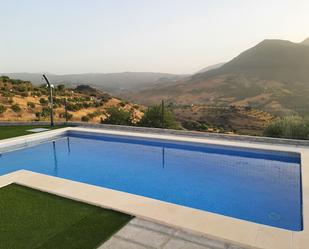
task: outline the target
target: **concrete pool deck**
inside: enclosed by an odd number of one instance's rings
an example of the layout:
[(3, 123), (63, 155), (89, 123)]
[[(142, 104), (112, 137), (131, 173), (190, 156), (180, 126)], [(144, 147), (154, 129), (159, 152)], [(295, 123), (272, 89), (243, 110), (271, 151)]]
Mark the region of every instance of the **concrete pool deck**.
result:
[(203, 234), (211, 239), (219, 240), (225, 243), (248, 248), (283, 249), (309, 249), (309, 243), (309, 148), (300, 146), (267, 144), (241, 141), (229, 141), (217, 139), (154, 134), (134, 132), (83, 128), (76, 127), (74, 128), (65, 128), (11, 139), (7, 139), (0, 142), (0, 152), (3, 152), (28, 146), (57, 137), (65, 135), (67, 131), (73, 130), (84, 132), (92, 132), (106, 134), (129, 136), (158, 139), (222, 145), (226, 145), (249, 148), (301, 153), (303, 197), (303, 214), (304, 230), (297, 232), (272, 227), (216, 214), (173, 204), (144, 197), (82, 183), (45, 175), (23, 170), (17, 171), (6, 175), (0, 176), (0, 186), (4, 186), (13, 182), (30, 187), (62, 196), (130, 214), (143, 219), (171, 227), (175, 229), (181, 229)]
[(97, 249), (250, 249), (248, 248), (240, 247), (221, 241), (210, 239), (202, 235), (166, 226), (138, 218), (135, 218), (120, 230), (106, 242)]

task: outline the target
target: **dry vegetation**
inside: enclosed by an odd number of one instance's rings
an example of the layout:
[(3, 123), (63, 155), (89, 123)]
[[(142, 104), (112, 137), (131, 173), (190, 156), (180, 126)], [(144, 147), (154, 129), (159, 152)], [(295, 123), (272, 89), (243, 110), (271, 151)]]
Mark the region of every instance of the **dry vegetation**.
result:
[[(274, 120), (275, 117), (266, 112), (249, 107), (231, 105), (223, 107), (202, 104), (198, 105), (174, 105), (170, 104), (169, 108), (175, 116), (176, 121), (180, 123), (176, 127), (192, 130), (215, 132), (233, 133), (257, 135), (261, 135), (267, 125)], [(140, 122), (146, 109), (142, 106), (133, 104), (111, 96), (106, 93), (86, 85), (81, 85), (73, 89), (67, 88), (63, 85), (58, 85), (54, 90), (54, 116), (56, 121), (64, 121), (65, 117), (64, 100), (67, 99), (68, 115), (70, 121), (80, 121), (97, 123), (110, 121), (108, 118), (113, 108), (124, 111), (131, 114), (130, 120), (126, 121), (113, 120), (112, 123), (116, 123), (130, 125), (144, 125)], [(30, 82), (10, 79), (2, 75), (0, 78), (0, 121), (40, 121), (49, 120), (50, 116), (49, 100), (47, 96), (48, 92), (45, 85), (39, 86), (34, 86)], [(162, 119), (158, 117), (154, 120), (158, 122)], [(118, 118), (125, 114), (120, 112)], [(188, 95), (186, 99), (191, 99)]]
[(192, 129), (196, 130), (212, 132), (218, 132), (231, 133), (255, 135), (261, 135), (268, 124), (272, 122), (275, 118), (274, 116), (266, 112), (248, 107), (235, 106), (223, 107), (218, 107), (203, 105), (193, 105), (189, 106), (174, 106), (173, 109), (177, 120), (181, 122), (184, 127), (190, 130)]
[[(100, 122), (108, 117), (108, 108), (115, 107), (132, 112), (133, 120), (137, 122), (142, 117), (141, 106), (135, 105), (110, 96), (109, 94), (103, 92), (87, 86), (79, 86), (75, 89), (65, 88), (64, 85), (58, 85), (54, 90), (54, 116), (56, 121), (64, 120), (65, 107), (64, 109), (65, 99), (67, 99), (68, 115), (70, 121), (79, 121)], [(0, 77), (0, 121), (38, 121), (49, 120), (50, 112), (48, 97), (48, 92), (45, 85), (39, 86), (33, 86), (29, 81), (14, 80), (4, 76)]]

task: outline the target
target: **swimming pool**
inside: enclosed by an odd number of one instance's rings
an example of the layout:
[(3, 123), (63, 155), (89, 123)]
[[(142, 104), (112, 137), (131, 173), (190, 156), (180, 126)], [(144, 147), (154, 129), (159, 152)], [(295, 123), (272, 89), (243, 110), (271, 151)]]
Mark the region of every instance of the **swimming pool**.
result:
[(71, 131), (68, 136), (34, 146), (2, 154), (0, 160), (0, 175), (23, 169), (122, 191), (211, 212), (271, 226), (297, 231), (302, 230), (302, 210), (300, 157), (297, 153), (276, 152), (210, 145), (145, 139), (103, 135), (93, 135)]

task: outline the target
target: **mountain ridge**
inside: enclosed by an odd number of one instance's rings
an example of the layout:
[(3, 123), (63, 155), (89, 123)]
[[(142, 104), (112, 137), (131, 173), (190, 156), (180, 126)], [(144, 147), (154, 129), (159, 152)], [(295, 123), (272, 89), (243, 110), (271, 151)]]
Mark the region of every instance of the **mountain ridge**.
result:
[[(56, 74), (46, 74), (51, 82), (56, 85), (61, 84), (65, 84), (68, 86), (76, 86), (81, 84), (85, 84), (93, 86), (107, 91), (112, 94), (117, 94), (124, 91), (134, 90), (150, 86), (156, 84), (160, 84), (163, 78), (166, 81), (173, 81), (189, 76), (187, 75), (181, 75), (164, 73), (148, 72), (122, 72), (120, 73), (95, 73), (73, 74), (58, 75)], [(38, 85), (44, 83), (42, 80), (42, 74), (38, 73), (0, 73), (0, 75), (7, 76), (13, 79), (19, 79), (32, 82), (34, 84)]]
[(134, 94), (123, 95), (123, 97), (142, 104), (148, 104), (159, 103), (160, 99), (180, 105), (204, 105), (227, 106), (233, 105), (242, 106), (248, 106), (268, 111), (275, 115), (304, 114), (309, 113), (309, 102), (306, 100), (309, 95), (309, 47), (301, 43), (295, 43), (284, 40), (280, 40), (266, 39), (255, 46), (246, 50), (219, 68), (193, 75), (188, 80), (180, 80), (171, 85), (155, 87), (140, 91)]
[(309, 37), (307, 38), (303, 41), (302, 40), (302, 44), (307, 45), (309, 45)]

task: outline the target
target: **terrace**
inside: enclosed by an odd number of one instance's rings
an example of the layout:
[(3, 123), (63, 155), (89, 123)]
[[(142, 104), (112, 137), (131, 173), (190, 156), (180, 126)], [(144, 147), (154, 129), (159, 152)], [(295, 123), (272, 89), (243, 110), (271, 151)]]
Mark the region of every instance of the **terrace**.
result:
[(40, 133), (2, 140), (0, 147), (0, 153), (27, 148), (66, 136), (71, 132), (84, 133), (92, 133), (111, 136), (120, 136), (128, 138), (151, 139), (167, 141), (192, 143), (201, 145), (210, 144), (217, 146), (230, 146), (240, 148), (246, 148), (300, 154), (301, 158), (302, 195), (303, 215), (303, 228), (298, 231), (294, 231), (218, 214), (199, 209), (134, 194), (63, 178), (22, 169), (0, 176), (0, 186), (6, 186), (13, 183), (77, 201), (116, 211), (136, 217), (119, 231), (110, 233), (111, 238), (98, 248), (219, 248), (239, 248), (302, 249), (308, 248), (309, 232), (307, 228), (309, 195), (309, 172), (306, 166), (309, 158), (308, 142), (291, 140), (248, 137), (244, 136), (214, 135), (209, 135), (202, 133), (169, 131), (165, 130), (121, 127), (103, 125), (94, 127), (68, 127)]

